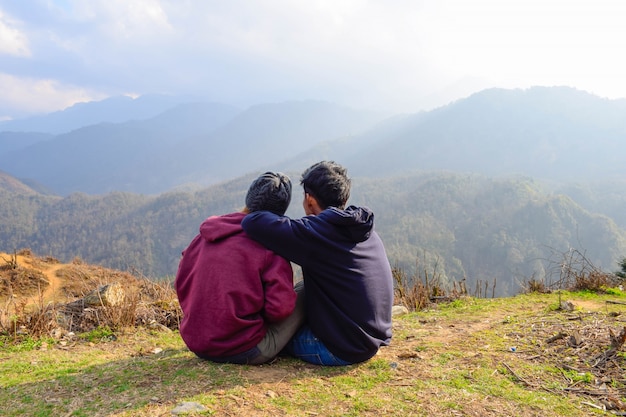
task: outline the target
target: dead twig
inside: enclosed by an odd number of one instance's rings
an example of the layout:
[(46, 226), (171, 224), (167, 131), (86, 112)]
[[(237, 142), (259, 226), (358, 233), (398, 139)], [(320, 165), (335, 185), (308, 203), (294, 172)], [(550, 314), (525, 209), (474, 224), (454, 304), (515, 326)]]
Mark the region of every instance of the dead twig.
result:
[(561, 339), (565, 338), (567, 335), (567, 334), (563, 332), (559, 332), (559, 333), (551, 337), (546, 340), (546, 343), (549, 344)]
[(593, 367), (598, 367), (604, 364), (613, 358), (616, 354), (621, 348), (626, 341), (626, 327), (625, 325), (617, 336), (612, 329), (608, 329), (610, 337), (611, 345), (609, 349), (593, 358), (594, 363)]
[(528, 386), (536, 388), (537, 387), (536, 385), (531, 383), (514, 372), (513, 370), (507, 363), (503, 362), (502, 361), (503, 366), (518, 380)]

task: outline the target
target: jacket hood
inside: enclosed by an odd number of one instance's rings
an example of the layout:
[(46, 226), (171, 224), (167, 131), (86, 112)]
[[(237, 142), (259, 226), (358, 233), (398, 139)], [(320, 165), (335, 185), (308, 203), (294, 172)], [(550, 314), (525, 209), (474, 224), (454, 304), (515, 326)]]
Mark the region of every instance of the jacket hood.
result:
[(366, 207), (349, 206), (343, 210), (332, 207), (328, 208), (319, 215), (327, 216), (329, 223), (341, 226), (340, 229), (343, 235), (349, 240), (355, 242), (361, 242), (368, 239), (374, 227), (374, 214), (370, 209)]
[(205, 241), (214, 242), (232, 236), (239, 233), (243, 233), (243, 230), (241, 226), (241, 222), (245, 215), (244, 213), (231, 213), (220, 216), (212, 216), (206, 219), (200, 226), (200, 234)]

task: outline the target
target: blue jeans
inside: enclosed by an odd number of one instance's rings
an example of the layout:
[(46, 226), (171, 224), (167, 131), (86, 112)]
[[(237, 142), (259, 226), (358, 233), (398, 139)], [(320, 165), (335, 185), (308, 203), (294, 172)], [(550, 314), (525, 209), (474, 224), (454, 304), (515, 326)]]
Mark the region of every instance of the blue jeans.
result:
[(302, 326), (285, 347), (285, 352), (292, 356), (313, 364), (331, 366), (343, 366), (352, 364), (333, 355), (326, 347), (322, 341), (315, 336), (308, 325)]

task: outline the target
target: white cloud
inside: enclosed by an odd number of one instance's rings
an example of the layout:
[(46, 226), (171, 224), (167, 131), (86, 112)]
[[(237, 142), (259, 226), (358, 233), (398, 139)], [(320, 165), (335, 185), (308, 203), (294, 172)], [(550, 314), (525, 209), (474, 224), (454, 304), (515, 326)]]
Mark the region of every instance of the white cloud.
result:
[[(76, 91), (98, 91), (113, 95), (127, 91), (203, 94), (213, 99), (244, 105), (261, 101), (310, 98), (326, 99), (346, 104), (406, 111), (428, 109), (487, 87), (525, 88), (534, 85), (567, 85), (611, 97), (626, 97), (626, 62), (620, 57), (626, 46), (626, 2), (571, 0), (390, 0), (253, 0), (43, 0), (28, 2), (0, 0), (0, 47), (0, 53), (10, 53), (11, 66), (0, 69), (18, 79), (57, 80), (53, 90), (62, 97), (76, 95)], [(33, 109), (41, 105), (33, 101)]]
[(569, 85), (597, 93), (626, 97), (626, 81), (616, 82), (616, 74), (626, 74), (626, 62), (620, 56), (626, 45), (626, 31), (622, 23), (626, 15), (626, 3), (602, 0), (594, 2), (581, 1), (537, 0), (511, 1), (483, 0), (463, 3), (444, 1), (440, 4), (442, 8), (429, 31), (436, 35), (430, 46), (433, 55), (430, 59), (447, 72), (457, 73), (461, 67), (467, 75), (487, 77), (506, 87), (526, 87), (532, 85)]
[(96, 32), (110, 39), (121, 41), (130, 40), (134, 42), (140, 39), (150, 39), (154, 36), (158, 37), (171, 34), (172, 28), (159, 0), (94, 0), (87, 2), (80, 0), (72, 0), (69, 14), (66, 8), (63, 13), (68, 18), (77, 22), (93, 24)]
[(30, 56), (31, 53), (29, 47), (27, 37), (15, 27), (19, 25), (0, 10), (0, 55), (3, 54), (19, 56)]
[(50, 112), (66, 108), (76, 103), (101, 99), (106, 97), (105, 94), (89, 91), (83, 88), (70, 85), (64, 85), (55, 80), (43, 79), (21, 78), (13, 76), (8, 74), (0, 73), (0, 90), (2, 93), (0, 96), (0, 109), (7, 108), (13, 108), (16, 112), (39, 113)]

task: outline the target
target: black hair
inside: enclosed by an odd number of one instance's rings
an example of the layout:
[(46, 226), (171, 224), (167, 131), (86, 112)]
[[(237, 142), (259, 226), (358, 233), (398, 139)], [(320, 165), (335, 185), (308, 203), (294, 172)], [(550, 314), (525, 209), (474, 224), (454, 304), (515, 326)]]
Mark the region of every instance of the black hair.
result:
[(308, 168), (302, 175), (300, 182), (305, 192), (313, 196), (320, 205), (323, 210), (332, 206), (340, 209), (344, 208), (350, 196), (351, 181), (347, 175), (347, 170), (342, 166), (333, 161), (321, 161)]
[(279, 215), (284, 215), (290, 203), (291, 197), (291, 182), (289, 177), (279, 172), (266, 172), (253, 181), (249, 188), (245, 201), (247, 209), (251, 212), (262, 210), (267, 210)]

